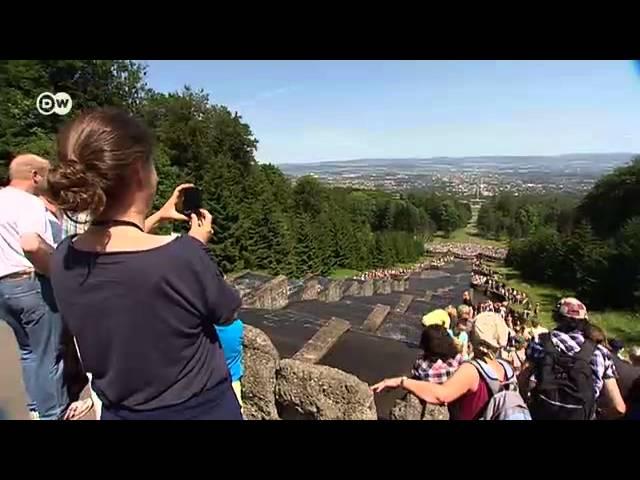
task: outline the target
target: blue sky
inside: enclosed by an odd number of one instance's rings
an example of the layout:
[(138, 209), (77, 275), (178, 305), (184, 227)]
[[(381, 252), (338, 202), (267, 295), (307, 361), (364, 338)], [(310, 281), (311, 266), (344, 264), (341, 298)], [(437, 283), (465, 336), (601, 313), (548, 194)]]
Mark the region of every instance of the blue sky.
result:
[(148, 61), (148, 83), (154, 89), (166, 92), (181, 89), (185, 84), (204, 89), (214, 103), (223, 104), (238, 112), (251, 127), (259, 142), (257, 157), (260, 162), (288, 163), (366, 158), (497, 155), (538, 155), (591, 152), (640, 152), (640, 66), (629, 61)]

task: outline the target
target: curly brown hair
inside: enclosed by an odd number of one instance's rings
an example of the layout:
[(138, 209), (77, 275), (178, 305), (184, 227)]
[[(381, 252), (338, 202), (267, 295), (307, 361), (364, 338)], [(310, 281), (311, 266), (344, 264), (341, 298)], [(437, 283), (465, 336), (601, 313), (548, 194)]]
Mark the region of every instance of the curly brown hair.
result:
[(88, 212), (94, 219), (108, 207), (119, 201), (131, 185), (131, 168), (140, 162), (151, 162), (153, 146), (152, 135), (145, 125), (126, 112), (115, 108), (103, 108), (83, 113), (66, 125), (58, 136), (58, 163), (49, 174), (48, 182), (49, 196), (63, 211), (71, 213)]

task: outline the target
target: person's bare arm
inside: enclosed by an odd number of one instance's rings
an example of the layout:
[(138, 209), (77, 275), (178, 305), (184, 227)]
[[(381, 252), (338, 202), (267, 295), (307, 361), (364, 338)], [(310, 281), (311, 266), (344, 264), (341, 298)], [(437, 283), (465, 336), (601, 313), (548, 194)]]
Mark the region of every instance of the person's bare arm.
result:
[(49, 266), (51, 254), (53, 253), (54, 248), (44, 240), (36, 233), (28, 233), (20, 236), (20, 245), (26, 257), (33, 265), (36, 271), (44, 275), (49, 275)]
[(193, 186), (193, 184), (182, 184), (175, 188), (171, 196), (167, 201), (160, 209), (145, 220), (144, 229), (146, 233), (150, 233), (161, 223), (165, 221), (175, 220), (182, 221), (188, 221), (188, 218), (177, 211), (176, 208), (182, 189)]
[(151, 215), (145, 220), (144, 227), (144, 231), (147, 233), (151, 233), (158, 225), (164, 221), (161, 215), (160, 210)]
[[(463, 364), (455, 373), (453, 376), (442, 385), (420, 380), (408, 379), (404, 380), (404, 389), (408, 391), (424, 401), (434, 404), (444, 404), (449, 403), (457, 399), (476, 386), (479, 379), (477, 372), (473, 366), (469, 364)], [(385, 380), (371, 387), (374, 392), (379, 392), (387, 388), (395, 388), (400, 387), (401, 377)]]
[(622, 397), (616, 378), (609, 378), (604, 380), (604, 383), (602, 392), (608, 408), (606, 410), (609, 417), (615, 417), (624, 415), (626, 412), (626, 405)]

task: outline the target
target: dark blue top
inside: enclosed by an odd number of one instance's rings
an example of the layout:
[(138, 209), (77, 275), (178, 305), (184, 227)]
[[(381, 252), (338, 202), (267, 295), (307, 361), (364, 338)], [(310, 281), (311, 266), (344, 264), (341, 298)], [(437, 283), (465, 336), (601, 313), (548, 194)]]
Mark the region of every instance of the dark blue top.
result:
[(214, 325), (232, 322), (241, 303), (238, 293), (224, 281), (215, 261), (210, 257), (205, 245), (186, 234), (160, 247), (145, 251), (96, 253), (77, 250), (68, 238), (61, 243), (52, 256), (51, 277), (55, 295), (64, 320), (77, 340), (81, 358), (86, 371), (93, 374), (93, 387), (106, 408), (146, 411), (181, 404), (218, 385), (229, 386), (229, 374)]
[(230, 372), (232, 382), (239, 381), (242, 377), (244, 372), (243, 357), (243, 333), (244, 327), (243, 323), (240, 319), (236, 319), (231, 324), (225, 325), (216, 325), (216, 329), (223, 349), (225, 360)]

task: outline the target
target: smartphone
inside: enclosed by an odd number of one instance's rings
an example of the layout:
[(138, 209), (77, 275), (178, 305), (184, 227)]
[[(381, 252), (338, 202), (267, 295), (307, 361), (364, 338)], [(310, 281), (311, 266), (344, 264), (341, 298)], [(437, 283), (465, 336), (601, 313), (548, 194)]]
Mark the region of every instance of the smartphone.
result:
[(178, 208), (178, 211), (188, 217), (192, 214), (196, 214), (199, 218), (201, 214), (200, 210), (202, 207), (202, 199), (200, 190), (196, 187), (188, 187), (181, 190)]

